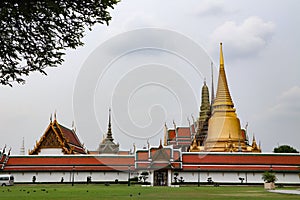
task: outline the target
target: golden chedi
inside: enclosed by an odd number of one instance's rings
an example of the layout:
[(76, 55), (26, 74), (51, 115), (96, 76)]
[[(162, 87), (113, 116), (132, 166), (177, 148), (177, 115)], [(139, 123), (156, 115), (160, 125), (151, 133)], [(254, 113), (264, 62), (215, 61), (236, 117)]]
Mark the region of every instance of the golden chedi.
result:
[(222, 43), (220, 43), (220, 64), (218, 82), (217, 93), (212, 106), (212, 115), (209, 120), (208, 131), (204, 149), (205, 151), (222, 152), (231, 151), (229, 152), (240, 151), (247, 151), (245, 140), (242, 138), (241, 133), (240, 121), (237, 116), (235, 110), (233, 102), (231, 98), (227, 82), (224, 66), (224, 62), (222, 48)]

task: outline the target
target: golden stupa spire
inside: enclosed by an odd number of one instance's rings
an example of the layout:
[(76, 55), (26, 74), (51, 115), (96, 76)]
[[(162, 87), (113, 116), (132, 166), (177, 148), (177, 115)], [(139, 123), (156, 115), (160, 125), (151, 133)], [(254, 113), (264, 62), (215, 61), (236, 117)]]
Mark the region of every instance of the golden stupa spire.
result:
[[(240, 122), (236, 115), (233, 102), (231, 98), (227, 81), (224, 64), (224, 59), (223, 54), (222, 43), (220, 43), (220, 64), (219, 71), (218, 84), (216, 96), (213, 103), (213, 110), (211, 118), (209, 120), (209, 125), (208, 129), (207, 138), (205, 142), (205, 151), (226, 151), (226, 145), (229, 141), (234, 147), (242, 146), (240, 147), (244, 150), (246, 147), (244, 141), (240, 141), (241, 128), (240, 127)], [(228, 133), (230, 133), (229, 139), (228, 137)]]
[(214, 101), (213, 107), (220, 106), (228, 106), (232, 108), (233, 108), (234, 105), (231, 98), (228, 86), (225, 70), (224, 65), (224, 60), (223, 56), (222, 43), (220, 43), (220, 66), (219, 71), (218, 84), (216, 97)]
[(220, 68), (224, 68), (224, 61), (223, 54), (222, 45), (222, 41), (220, 44)]

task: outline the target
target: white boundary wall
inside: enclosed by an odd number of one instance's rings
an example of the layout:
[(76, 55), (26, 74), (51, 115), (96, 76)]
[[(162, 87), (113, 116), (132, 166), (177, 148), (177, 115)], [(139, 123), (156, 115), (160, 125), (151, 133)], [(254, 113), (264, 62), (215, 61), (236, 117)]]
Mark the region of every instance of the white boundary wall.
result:
[[(14, 173), (10, 173), (15, 177), (15, 183), (22, 182), (32, 183), (32, 179), (34, 175), (36, 178), (36, 182), (54, 182), (52, 183), (58, 182), (56, 183), (61, 182), (62, 177), (65, 183), (66, 182), (72, 182), (73, 176), (73, 172), (12, 172)], [(86, 182), (88, 176), (92, 176), (91, 177), (92, 182), (114, 182), (117, 178), (118, 180), (119, 181), (128, 181), (128, 173), (126, 172), (80, 172), (74, 171), (74, 182)]]
[[(215, 182), (222, 183), (241, 183), (241, 180), (238, 178), (244, 178), (243, 183), (263, 183), (262, 176), (262, 172), (209, 172), (199, 172), (179, 172), (178, 178), (183, 177), (184, 182), (188, 182), (197, 184), (198, 180), (198, 173), (200, 174), (200, 183), (206, 182), (209, 177)], [(11, 173), (15, 178), (15, 183), (22, 182), (32, 183), (33, 176), (37, 177), (36, 178), (36, 182), (50, 182), (57, 183), (61, 182), (62, 177), (65, 182), (72, 182), (73, 172), (15, 172)], [(128, 181), (128, 172), (86, 172), (74, 171), (74, 182), (86, 182), (88, 176), (92, 176), (92, 182), (113, 182), (117, 179), (119, 181)], [(278, 180), (276, 183), (291, 184), (300, 184), (300, 176), (296, 173), (275, 173)], [(170, 182), (174, 182), (174, 172), (168, 170), (168, 185)], [(151, 170), (149, 174), (147, 181), (151, 181), (151, 185), (153, 185), (153, 171)], [(131, 171), (130, 178), (138, 175)], [(0, 174), (4, 174), (4, 172), (0, 172)]]
[[(263, 172), (208, 172), (203, 172), (177, 172), (179, 173), (178, 177), (183, 177), (184, 182), (192, 182), (197, 183), (198, 181), (198, 173), (199, 173), (200, 178), (200, 182), (206, 182), (209, 177), (215, 182), (224, 183), (241, 183), (241, 180), (238, 178), (244, 178), (243, 184), (244, 183), (263, 183), (262, 176)], [(300, 176), (296, 173), (277, 173), (279, 172), (275, 173), (277, 178), (278, 178), (277, 183), (294, 184), (300, 184)], [(174, 181), (174, 171), (172, 174), (172, 181)]]

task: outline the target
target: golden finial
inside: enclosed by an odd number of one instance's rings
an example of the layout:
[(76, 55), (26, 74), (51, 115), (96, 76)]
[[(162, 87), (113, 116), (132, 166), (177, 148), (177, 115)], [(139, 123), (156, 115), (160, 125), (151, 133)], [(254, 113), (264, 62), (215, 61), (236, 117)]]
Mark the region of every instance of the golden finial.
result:
[(223, 68), (224, 66), (224, 61), (222, 47), (222, 41), (220, 44), (220, 67)]
[(174, 120), (173, 119), (173, 124), (175, 129), (176, 129), (176, 125)]
[(133, 153), (137, 152), (136, 151), (136, 146), (134, 142), (133, 144)]
[(54, 120), (55, 122), (57, 118), (56, 117), (56, 111), (55, 109), (54, 116)]
[(163, 148), (162, 143), (162, 139), (160, 139), (160, 143), (159, 148)]
[(195, 123), (195, 119), (192, 113), (191, 115), (193, 122), (194, 125)]

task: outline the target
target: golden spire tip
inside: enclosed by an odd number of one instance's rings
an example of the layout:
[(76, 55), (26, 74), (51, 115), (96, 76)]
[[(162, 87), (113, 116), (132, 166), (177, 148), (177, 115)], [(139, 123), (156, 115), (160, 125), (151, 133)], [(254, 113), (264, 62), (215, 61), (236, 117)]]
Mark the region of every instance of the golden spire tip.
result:
[(222, 47), (222, 42), (220, 42), (220, 66), (224, 66), (224, 61)]

